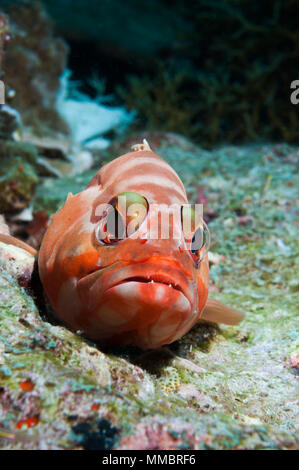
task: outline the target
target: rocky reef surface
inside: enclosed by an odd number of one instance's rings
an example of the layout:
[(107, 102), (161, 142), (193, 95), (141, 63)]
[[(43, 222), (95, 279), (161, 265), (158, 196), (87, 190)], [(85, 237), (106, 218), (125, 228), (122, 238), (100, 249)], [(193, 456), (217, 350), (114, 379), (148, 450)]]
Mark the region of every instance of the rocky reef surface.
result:
[[(298, 149), (287, 145), (258, 145), (243, 147), (226, 146), (212, 151), (203, 150), (182, 137), (173, 134), (145, 133), (154, 150), (170, 162), (180, 175), (192, 201), (203, 202), (212, 237), (211, 256), (211, 295), (248, 313), (245, 319), (238, 327), (199, 324), (179, 341), (160, 350), (144, 353), (130, 347), (106, 350), (69, 331), (49, 317), (31, 256), (18, 248), (0, 244), (0, 448), (16, 449), (293, 449), (298, 447), (298, 384), (299, 342), (297, 330), (298, 273), (298, 232), (294, 223), (297, 211), (295, 170), (299, 154)], [(89, 171), (69, 178), (44, 177), (38, 185), (33, 205), (51, 215), (64, 200), (68, 190), (79, 191), (88, 181), (93, 172)], [(111, 159), (128, 150), (131, 143), (141, 140), (139, 135), (114, 143), (94, 166)]]
[[(200, 323), (180, 340), (167, 347), (146, 353), (130, 347), (107, 350), (71, 332), (56, 321), (49, 307), (38, 278), (35, 258), (21, 248), (0, 242), (0, 449), (298, 449), (298, 396), (299, 344), (297, 310), (298, 300), (298, 193), (298, 172), (299, 148), (285, 144), (260, 144), (222, 147), (206, 150), (180, 135), (166, 132), (119, 133), (113, 124), (107, 135), (98, 127), (78, 142), (74, 142), (72, 123), (66, 122), (68, 113), (58, 114), (57, 98), (61, 95), (61, 72), (66, 80), (67, 45), (54, 34), (49, 18), (41, 6), (22, 3), (19, 10), (15, 4), (8, 16), (0, 14), (0, 78), (5, 80), (8, 104), (0, 107), (0, 215), (0, 233), (15, 235), (38, 249), (50, 217), (64, 202), (69, 191), (75, 193), (82, 190), (102, 164), (130, 150), (130, 146), (147, 138), (152, 148), (172, 165), (184, 182), (190, 201), (204, 204), (204, 215), (212, 233), (210, 295), (247, 313), (245, 320), (236, 327)], [(180, 119), (180, 133), (184, 129), (181, 102), (176, 100), (169, 115)], [(76, 91), (76, 105), (92, 104), (97, 113), (104, 108), (99, 101), (79, 97)], [(147, 89), (140, 81), (133, 96), (134, 105), (145, 103), (138, 93)], [(167, 107), (162, 98), (154, 98), (155, 110), (161, 105), (163, 113)], [(58, 108), (73, 104), (74, 96), (66, 96)], [(167, 33), (171, 39), (175, 19), (168, 23)], [(139, 44), (156, 54), (156, 41), (149, 49), (146, 42)], [(218, 128), (201, 121), (200, 125), (208, 131)], [(167, 78), (165, 87), (167, 97), (173, 97)], [(23, 63), (23, 73), (15, 73), (17, 63)], [(91, 137), (101, 145), (87, 147)], [(216, 85), (222, 95), (225, 87)], [(88, 131), (83, 115), (80, 121)], [(139, 24), (139, 35), (145, 27)], [(181, 81), (170, 81), (176, 87)], [(199, 132), (198, 140), (205, 143)]]

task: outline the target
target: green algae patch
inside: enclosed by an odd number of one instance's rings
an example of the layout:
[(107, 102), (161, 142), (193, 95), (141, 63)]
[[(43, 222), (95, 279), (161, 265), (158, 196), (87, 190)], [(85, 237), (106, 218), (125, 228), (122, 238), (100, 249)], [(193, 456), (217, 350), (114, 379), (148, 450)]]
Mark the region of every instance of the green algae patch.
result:
[(23, 160), (21, 157), (17, 156), (18, 157), (5, 158), (1, 160), (0, 181), (0, 213), (17, 211), (26, 207), (33, 198), (35, 188), (38, 178), (33, 166), (29, 163)]
[(56, 178), (45, 178), (39, 182), (36, 189), (36, 193), (33, 204), (35, 211), (46, 210), (50, 216), (52, 215), (60, 209), (66, 200), (68, 193), (71, 192), (75, 194), (83, 190), (94, 176), (95, 171), (89, 171), (72, 177)]

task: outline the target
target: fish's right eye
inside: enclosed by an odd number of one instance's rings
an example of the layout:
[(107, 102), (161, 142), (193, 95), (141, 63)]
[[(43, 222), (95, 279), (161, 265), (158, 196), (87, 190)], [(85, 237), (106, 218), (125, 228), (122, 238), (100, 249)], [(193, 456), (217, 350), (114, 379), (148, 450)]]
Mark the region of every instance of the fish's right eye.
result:
[(149, 206), (147, 200), (141, 195), (137, 193), (131, 192), (124, 192), (118, 195), (117, 204), (117, 208), (122, 215), (125, 220), (127, 237), (129, 237), (138, 230), (145, 219), (148, 213)]
[(116, 243), (125, 238), (126, 238), (126, 229), (125, 222), (122, 216), (116, 208), (116, 207), (111, 206), (102, 217), (95, 230), (95, 234), (97, 241), (105, 245), (111, 245)]
[(96, 240), (100, 243), (106, 245), (111, 245), (129, 237), (138, 230), (142, 223), (145, 219), (148, 212), (148, 203), (146, 199), (137, 193), (130, 192), (126, 192), (120, 194), (111, 200), (106, 209), (102, 214), (99, 222), (95, 230)]
[(204, 257), (208, 250), (210, 241), (210, 236), (208, 228), (206, 224), (203, 220), (201, 216), (192, 208), (188, 206), (182, 206), (182, 226), (185, 240), (188, 247), (191, 255), (197, 267)]

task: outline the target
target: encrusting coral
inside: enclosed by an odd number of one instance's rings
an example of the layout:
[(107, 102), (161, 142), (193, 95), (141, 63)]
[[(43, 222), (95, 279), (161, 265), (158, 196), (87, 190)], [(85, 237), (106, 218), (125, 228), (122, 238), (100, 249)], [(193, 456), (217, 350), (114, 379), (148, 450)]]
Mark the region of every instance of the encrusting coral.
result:
[(0, 79), (4, 78), (3, 77), (3, 73), (1, 65), (2, 65), (3, 57), (4, 50), (10, 39), (10, 30), (8, 18), (4, 13), (0, 12)]
[[(56, 111), (56, 99), (60, 84), (60, 76), (65, 69), (68, 49), (64, 41), (54, 36), (52, 26), (48, 16), (40, 4), (21, 3), (17, 5), (12, 5), (7, 8), (7, 13), (9, 17), (11, 34), (12, 38), (6, 48), (2, 65), (2, 74), (6, 87), (7, 103), (22, 113), (23, 125), (32, 127), (35, 133), (68, 133), (68, 127)], [(1, 14), (0, 19), (0, 38), (1, 34)]]
[[(74, 145), (68, 133), (68, 126), (57, 111), (57, 97), (61, 82), (60, 77), (65, 69), (68, 49), (64, 42), (54, 36), (52, 24), (40, 3), (21, 3), (7, 7), (7, 16), (0, 12), (0, 76), (5, 84), (5, 104), (0, 104), (0, 185), (1, 189), (0, 202), (0, 210), (9, 217), (29, 206), (33, 196), (38, 177), (43, 176), (59, 177), (65, 174), (71, 175), (91, 167), (92, 159), (91, 153), (83, 150), (79, 145)], [(20, 73), (20, 63), (23, 68)]]
[(23, 160), (21, 157), (16, 156), (14, 157), (1, 159), (0, 180), (0, 212), (16, 212), (25, 208), (33, 198), (35, 188), (38, 178), (32, 165)]

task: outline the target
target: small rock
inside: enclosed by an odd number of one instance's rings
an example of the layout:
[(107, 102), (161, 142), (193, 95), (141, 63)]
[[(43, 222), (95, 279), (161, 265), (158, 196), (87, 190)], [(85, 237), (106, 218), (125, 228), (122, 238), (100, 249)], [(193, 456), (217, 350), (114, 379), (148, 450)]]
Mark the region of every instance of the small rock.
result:
[(39, 137), (33, 134), (27, 132), (22, 134), (22, 141), (25, 143), (30, 144), (37, 148), (40, 155), (42, 155), (48, 158), (67, 160), (67, 156), (70, 151), (70, 143), (66, 138), (57, 139), (46, 137)]
[(220, 254), (215, 253), (210, 251), (209, 254), (209, 261), (211, 265), (218, 265), (224, 263), (225, 259), (225, 256)]
[(22, 125), (20, 114), (16, 110), (11, 107), (7, 105), (0, 105), (0, 138), (10, 138), (14, 132), (18, 130)]
[(299, 350), (295, 350), (297, 351), (292, 352), (290, 356), (290, 364), (291, 368), (298, 368), (299, 366)]
[(254, 220), (252, 216), (241, 216), (237, 218), (236, 217), (236, 222), (240, 225), (247, 225), (253, 222), (253, 220)]
[(3, 215), (0, 215), (0, 234), (9, 235), (10, 235), (10, 231), (8, 226), (5, 221), (5, 219)]
[(0, 242), (0, 271), (10, 275), (18, 280), (19, 284), (25, 287), (29, 284), (32, 274), (35, 260), (34, 256), (22, 249), (18, 247), (4, 243)]

